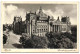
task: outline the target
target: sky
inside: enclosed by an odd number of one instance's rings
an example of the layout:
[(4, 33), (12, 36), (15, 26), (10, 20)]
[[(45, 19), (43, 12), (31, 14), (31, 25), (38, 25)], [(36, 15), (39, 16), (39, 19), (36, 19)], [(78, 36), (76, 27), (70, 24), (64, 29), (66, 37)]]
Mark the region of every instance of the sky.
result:
[(53, 15), (54, 19), (57, 19), (59, 15), (60, 20), (62, 16), (69, 16), (70, 20), (72, 25), (76, 25), (77, 23), (77, 5), (75, 4), (18, 4), (14, 3), (16, 4), (4, 3), (3, 6), (3, 11), (4, 9), (2, 16), (3, 14), (3, 22), (4, 20), (3, 24), (9, 23), (7, 24), (9, 24), (13, 23), (14, 17), (15, 16), (21, 16), (23, 21), (27, 18), (25, 17), (27, 12), (28, 14), (30, 11), (34, 13), (35, 13), (36, 11), (37, 13), (40, 8), (41, 6), (43, 11), (43, 12), (52, 17)]

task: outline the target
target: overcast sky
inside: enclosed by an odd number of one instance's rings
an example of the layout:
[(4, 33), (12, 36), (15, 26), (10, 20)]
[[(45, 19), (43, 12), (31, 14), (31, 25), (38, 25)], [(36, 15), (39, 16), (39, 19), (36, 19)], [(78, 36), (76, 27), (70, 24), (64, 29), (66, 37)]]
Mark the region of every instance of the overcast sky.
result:
[(36, 10), (36, 13), (39, 9), (41, 5), (42, 8), (44, 13), (46, 13), (46, 14), (54, 17), (54, 19), (57, 19), (58, 15), (61, 19), (61, 16), (69, 16), (70, 18), (71, 24), (72, 24), (76, 25), (77, 23), (77, 5), (75, 4), (4, 4), (3, 6), (4, 10), (3, 14), (4, 18), (3, 16), (4, 22), (2, 23), (6, 24), (4, 23), (9, 23), (9, 24), (13, 22), (14, 16), (21, 16), (23, 21), (27, 18), (25, 18), (26, 13), (27, 11), (27, 13), (31, 11), (31, 12), (35, 12)]

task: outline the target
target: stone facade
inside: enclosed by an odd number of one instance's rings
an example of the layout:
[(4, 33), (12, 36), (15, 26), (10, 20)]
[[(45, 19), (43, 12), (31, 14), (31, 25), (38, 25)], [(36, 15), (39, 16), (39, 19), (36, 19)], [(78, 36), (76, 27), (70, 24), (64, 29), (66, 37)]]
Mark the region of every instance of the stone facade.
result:
[(70, 32), (71, 31), (70, 28), (71, 23), (69, 17), (65, 16), (67, 17), (62, 17), (61, 21), (58, 16), (58, 19), (57, 20), (53, 19), (54, 18), (47, 15), (44, 13), (43, 12), (42, 8), (40, 8), (38, 13), (34, 12), (36, 13), (29, 12), (31, 13), (26, 13), (26, 33), (30, 35), (30, 36), (34, 34), (35, 35), (41, 36), (45, 36), (46, 31), (47, 32), (51, 32), (51, 31), (55, 33), (56, 32)]

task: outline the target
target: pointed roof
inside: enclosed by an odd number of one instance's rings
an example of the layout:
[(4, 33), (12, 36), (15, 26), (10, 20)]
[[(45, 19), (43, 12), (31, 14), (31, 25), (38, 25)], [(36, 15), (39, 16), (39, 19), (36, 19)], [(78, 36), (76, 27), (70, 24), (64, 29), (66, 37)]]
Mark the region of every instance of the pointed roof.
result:
[(62, 23), (59, 18), (59, 17), (58, 15), (58, 19), (53, 21), (53, 24), (62, 24)]
[(61, 21), (60, 20), (58, 15), (57, 21)]
[(40, 5), (39, 13), (44, 13), (42, 11), (42, 7)]
[(47, 16), (43, 11), (41, 5), (39, 11), (38, 16), (42, 17), (46, 17)]

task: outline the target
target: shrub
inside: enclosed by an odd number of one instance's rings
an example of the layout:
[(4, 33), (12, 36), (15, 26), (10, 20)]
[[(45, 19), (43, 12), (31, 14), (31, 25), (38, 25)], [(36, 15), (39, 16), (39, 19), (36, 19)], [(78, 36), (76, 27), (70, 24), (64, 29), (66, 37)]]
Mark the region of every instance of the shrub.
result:
[(7, 40), (7, 37), (4, 33), (3, 35), (3, 44), (5, 44)]

